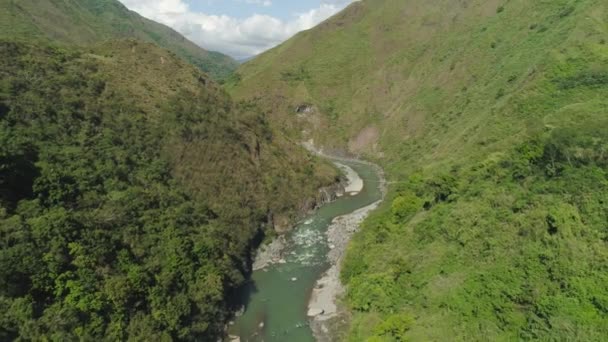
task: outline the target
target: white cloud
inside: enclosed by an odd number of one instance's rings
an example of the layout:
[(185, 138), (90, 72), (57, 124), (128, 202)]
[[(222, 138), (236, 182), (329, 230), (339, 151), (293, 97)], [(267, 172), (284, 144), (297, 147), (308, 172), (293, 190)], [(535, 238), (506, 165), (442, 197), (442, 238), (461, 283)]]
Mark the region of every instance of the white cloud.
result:
[(246, 3), (250, 4), (254, 4), (263, 6), (268, 7), (272, 5), (272, 1), (266, 0), (245, 0)]
[[(146, 17), (172, 27), (194, 42), (206, 49), (223, 52), (237, 58), (253, 56), (277, 45), (300, 31), (311, 28), (336, 13), (353, 0), (326, 0), (317, 8), (293, 16), (292, 20), (286, 21), (267, 15), (255, 14), (243, 19), (239, 19), (225, 15), (209, 15), (191, 10), (184, 0), (119, 0), (127, 7)], [(268, 0), (244, 0), (249, 3), (253, 3), (263, 6), (271, 6), (272, 2)]]

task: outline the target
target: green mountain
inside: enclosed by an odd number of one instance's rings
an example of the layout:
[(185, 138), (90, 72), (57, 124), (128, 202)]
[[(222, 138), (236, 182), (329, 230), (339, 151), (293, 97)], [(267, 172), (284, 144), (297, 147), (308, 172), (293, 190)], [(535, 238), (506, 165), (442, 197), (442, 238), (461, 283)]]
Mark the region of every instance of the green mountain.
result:
[(236, 69), (239, 63), (227, 56), (217, 52), (207, 51), (199, 47), (168, 27), (142, 17), (136, 13), (129, 10), (116, 0), (1, 0), (0, 5), (0, 38), (11, 39), (22, 38), (28, 40), (35, 39), (84, 46), (101, 42), (111, 39), (120, 39), (131, 38), (154, 43), (173, 52), (211, 75), (215, 80), (223, 80)]
[(238, 99), (256, 99), (290, 137), (369, 158), (384, 166), (391, 185), (386, 205), (368, 220), (351, 245), (341, 276), (347, 285), (346, 304), (351, 314), (350, 330), (343, 337), (353, 341), (552, 340), (602, 341), (608, 334), (608, 118), (608, 3), (600, 0), (492, 1), (365, 0), (356, 2), (331, 19), (242, 65), (226, 87)]
[(0, 40), (0, 340), (66, 340), (214, 341), (221, 337), (231, 310), (229, 298), (249, 274), (252, 250), (280, 224), (309, 209), (320, 187), (336, 182), (335, 169), (321, 163), (273, 131), (262, 112), (250, 103), (236, 103), (201, 71), (153, 44), (128, 40), (109, 42), (85, 49), (67, 48)]

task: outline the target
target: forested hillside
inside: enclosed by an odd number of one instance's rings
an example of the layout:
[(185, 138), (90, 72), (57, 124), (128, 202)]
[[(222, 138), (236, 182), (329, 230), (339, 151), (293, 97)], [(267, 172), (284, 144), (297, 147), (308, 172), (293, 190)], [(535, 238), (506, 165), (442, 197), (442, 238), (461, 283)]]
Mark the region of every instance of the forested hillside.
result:
[(387, 204), (367, 221), (351, 247), (341, 275), (348, 289), (344, 304), (350, 309), (351, 327), (342, 337), (354, 341), (391, 341), (554, 340), (603, 341), (608, 335), (608, 3), (598, 0), (514, 1), (481, 1), (365, 0), (356, 2), (331, 19), (244, 64), (226, 87), (238, 99), (256, 99), (294, 139), (313, 140), (317, 145), (341, 150), (373, 160), (385, 167), (391, 186)]
[(230, 57), (217, 52), (207, 51), (194, 44), (175, 31), (163, 25), (147, 19), (129, 10), (117, 0), (1, 0), (0, 5), (0, 38), (11, 39), (20, 38), (27, 41), (37, 40), (83, 46), (103, 42), (107, 40), (131, 38), (154, 43), (173, 52), (211, 75), (215, 80), (222, 80), (229, 76), (239, 64)]
[(3, 40), (0, 44), (0, 340), (66, 341), (121, 340), (157, 341), (166, 340), (215, 341), (222, 333), (229, 311), (228, 296), (242, 283), (250, 270), (251, 249), (272, 231), (277, 217), (295, 217), (305, 198), (315, 198), (319, 187), (335, 182), (335, 172), (274, 133), (260, 110), (251, 104), (234, 102), (202, 72), (152, 44), (130, 41), (119, 41), (79, 50)]

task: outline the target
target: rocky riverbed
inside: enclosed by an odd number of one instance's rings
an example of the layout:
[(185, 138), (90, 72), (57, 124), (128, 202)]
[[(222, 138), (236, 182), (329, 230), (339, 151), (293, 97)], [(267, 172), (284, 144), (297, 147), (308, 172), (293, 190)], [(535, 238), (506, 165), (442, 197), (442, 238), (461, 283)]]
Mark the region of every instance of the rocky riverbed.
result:
[[(344, 173), (346, 179), (333, 189), (331, 195), (326, 195), (324, 200), (317, 205), (321, 205), (332, 201), (336, 198), (346, 195), (353, 196), (361, 192), (364, 186), (364, 182), (354, 169), (342, 163), (335, 162), (334, 164)], [(252, 267), (253, 271), (261, 270), (273, 264), (282, 263), (286, 263), (284, 254), (286, 243), (285, 235), (281, 235), (270, 243), (261, 247), (257, 253)], [(320, 192), (327, 193), (328, 189), (321, 189)]]
[(314, 338), (323, 341), (332, 341), (342, 329), (336, 329), (335, 321), (342, 322), (345, 312), (338, 304), (344, 290), (339, 280), (340, 266), (349, 241), (369, 212), (375, 209), (384, 195), (384, 182), (381, 169), (372, 164), (346, 158), (339, 158), (323, 155), (329, 158), (343, 170), (345, 180), (341, 198), (321, 206), (297, 224), (296, 228), (279, 235), (274, 241), (260, 248), (253, 266), (255, 271), (252, 276), (252, 280), (243, 290), (245, 309), (242, 316), (238, 316), (228, 330), (232, 337), (239, 336), (241, 340), (260, 341), (310, 341)]
[(331, 266), (327, 272), (318, 280), (310, 298), (308, 310), (311, 327), (317, 341), (330, 342), (334, 341), (335, 337), (332, 333), (332, 328), (341, 323), (335, 321), (344, 320), (345, 309), (339, 307), (338, 302), (346, 290), (340, 280), (341, 265), (350, 240), (360, 227), (371, 211), (375, 210), (381, 203), (386, 193), (386, 184), (381, 168), (375, 166), (380, 179), (379, 187), (382, 193), (382, 199), (366, 207), (357, 210), (349, 214), (337, 217), (332, 222), (327, 231), (327, 242), (330, 248), (327, 258)]
[(338, 217), (332, 223), (327, 233), (327, 239), (331, 250), (328, 255), (328, 259), (331, 265), (330, 269), (317, 282), (310, 298), (308, 314), (311, 318), (311, 325), (317, 341), (333, 341), (329, 328), (330, 320), (338, 317), (340, 313), (340, 309), (337, 302), (344, 293), (344, 287), (340, 281), (341, 264), (349, 242), (354, 234), (371, 211), (377, 208), (380, 202), (375, 203), (360, 209), (350, 214)]

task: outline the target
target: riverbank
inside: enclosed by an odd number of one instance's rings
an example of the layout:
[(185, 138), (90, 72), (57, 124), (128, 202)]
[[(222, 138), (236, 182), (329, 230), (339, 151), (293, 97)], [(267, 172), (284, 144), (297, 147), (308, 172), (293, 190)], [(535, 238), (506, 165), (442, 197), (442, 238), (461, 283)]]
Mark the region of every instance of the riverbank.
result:
[(346, 291), (340, 280), (341, 265), (350, 240), (370, 213), (378, 207), (383, 200), (386, 193), (386, 182), (381, 168), (371, 163), (361, 162), (376, 167), (380, 183), (379, 187), (382, 193), (382, 199), (370, 205), (334, 219), (327, 232), (327, 242), (330, 248), (327, 258), (331, 266), (327, 272), (318, 280), (310, 298), (308, 312), (312, 329), (316, 340), (322, 342), (326, 341), (330, 342), (335, 340), (333, 328), (344, 323), (346, 311), (337, 304)]
[(316, 286), (313, 290), (309, 304), (309, 315), (316, 321), (322, 322), (334, 317), (338, 312), (337, 299), (343, 294), (344, 289), (339, 279), (341, 268), (341, 264), (349, 242), (369, 213), (377, 208), (380, 201), (349, 214), (334, 219), (327, 232), (327, 241), (330, 247), (330, 251), (327, 257), (331, 267), (317, 282)]
[[(330, 267), (322, 277), (317, 281), (310, 298), (308, 309), (308, 315), (310, 319), (310, 325), (316, 340), (322, 342), (335, 342), (335, 327), (344, 324), (347, 319), (345, 309), (340, 307), (338, 302), (346, 291), (340, 280), (341, 265), (349, 243), (352, 237), (359, 229), (362, 223), (372, 211), (376, 209), (384, 199), (387, 191), (387, 185), (382, 168), (375, 164), (350, 158), (333, 156), (328, 155), (321, 150), (315, 148), (313, 140), (303, 144), (308, 150), (322, 157), (333, 159), (339, 165), (336, 161), (355, 162), (371, 166), (375, 169), (379, 179), (378, 186), (382, 194), (381, 199), (370, 205), (334, 219), (327, 232), (327, 240), (330, 250), (327, 257)], [(364, 186), (363, 179), (360, 186)]]

